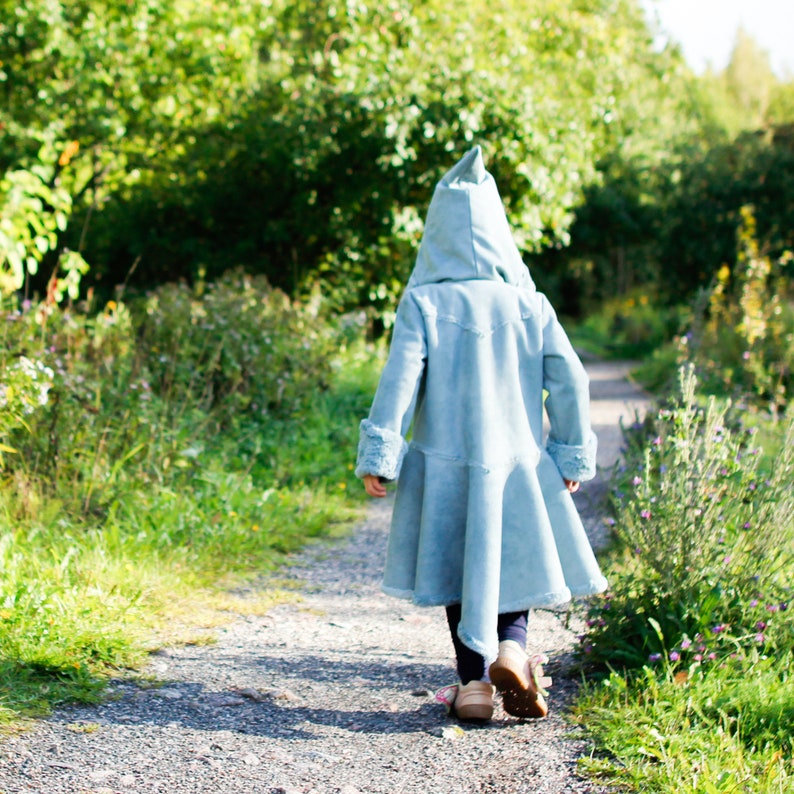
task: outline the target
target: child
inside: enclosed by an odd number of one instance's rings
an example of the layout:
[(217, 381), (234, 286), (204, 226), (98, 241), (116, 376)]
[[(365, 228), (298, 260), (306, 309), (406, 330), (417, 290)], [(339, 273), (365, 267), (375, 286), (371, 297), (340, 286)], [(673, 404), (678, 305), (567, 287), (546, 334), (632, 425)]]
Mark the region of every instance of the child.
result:
[[(562, 604), (574, 596), (598, 593), (607, 588), (570, 495), (595, 474), (596, 439), (589, 425), (588, 377), (546, 298), (537, 291), (514, 243), (495, 182), (484, 166), (480, 147), (473, 148), (441, 179), (434, 192), (415, 266), (397, 311), (390, 351), (368, 419), (362, 422), (356, 471), (370, 496), (385, 497), (384, 481), (398, 480), (383, 583), (385, 593), (426, 605), (446, 606), (461, 684), (453, 689), (450, 704), (460, 719), (490, 719), (493, 712), (493, 684), (502, 692), (505, 711), (516, 716), (543, 717), (546, 713), (537, 661), (525, 653), (528, 609)], [(544, 393), (551, 429), (545, 449), (542, 445)], [(412, 421), (412, 443), (404, 440)]]

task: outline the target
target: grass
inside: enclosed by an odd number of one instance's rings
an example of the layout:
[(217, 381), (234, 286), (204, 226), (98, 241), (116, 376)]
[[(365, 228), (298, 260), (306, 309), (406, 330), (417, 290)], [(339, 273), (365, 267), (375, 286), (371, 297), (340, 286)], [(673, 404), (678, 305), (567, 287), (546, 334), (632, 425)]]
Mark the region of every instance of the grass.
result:
[(794, 657), (790, 654), (782, 659), (756, 659), (746, 666), (737, 667), (727, 664), (719, 672), (698, 670), (686, 673), (647, 668), (633, 680), (614, 671), (606, 681), (585, 686), (574, 710), (574, 719), (584, 724), (601, 749), (596, 757), (582, 762), (583, 771), (607, 783), (642, 792), (679, 792), (686, 794), (783, 794), (792, 790), (794, 775), (791, 763), (794, 726)]
[[(100, 700), (109, 676), (132, 673), (158, 645), (212, 642), (211, 629), (238, 613), (258, 614), (296, 593), (276, 579), (262, 591), (256, 581), (264, 573), (274, 573), (288, 556), (313, 540), (341, 536), (359, 514), (358, 483), (352, 472), (360, 418), (366, 413), (379, 369), (376, 351), (360, 343), (336, 338), (332, 355), (319, 355), (332, 331), (318, 331), (315, 347), (289, 361), (297, 379), (284, 407), (265, 411), (246, 410), (247, 402), (267, 387), (258, 384), (246, 393), (236, 372), (231, 387), (210, 369), (195, 368), (182, 392), (149, 390), (145, 360), (152, 352), (135, 348), (142, 335), (131, 327), (108, 340), (108, 328), (102, 328), (104, 349), (90, 342), (98, 323), (90, 318), (83, 326), (71, 319), (69, 347), (47, 338), (42, 347), (54, 373), (49, 403), (39, 412), (19, 411), (25, 423), (7, 436), (18, 453), (7, 455), (0, 473), (0, 724), (9, 729), (23, 719), (43, 715), (59, 704)], [(271, 347), (287, 357), (301, 308), (287, 309), (281, 297), (278, 306), (283, 339), (270, 327)], [(206, 394), (228, 388), (221, 406), (211, 405)], [(105, 371), (93, 356), (108, 358), (110, 365)], [(228, 400), (238, 400), (239, 409), (228, 411)], [(238, 314), (229, 289), (230, 313)]]

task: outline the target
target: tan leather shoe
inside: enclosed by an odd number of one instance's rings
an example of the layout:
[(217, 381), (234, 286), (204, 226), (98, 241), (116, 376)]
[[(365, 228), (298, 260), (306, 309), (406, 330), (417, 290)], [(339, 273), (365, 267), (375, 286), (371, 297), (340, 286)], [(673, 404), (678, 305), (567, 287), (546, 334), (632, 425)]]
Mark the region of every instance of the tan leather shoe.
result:
[(548, 714), (548, 708), (544, 696), (543, 687), (551, 686), (551, 679), (542, 675), (541, 657), (529, 658), (524, 650), (517, 642), (508, 640), (500, 643), (498, 658), (489, 666), (489, 678), (502, 695), (504, 708), (507, 713), (519, 717), (543, 718)]
[(472, 681), (464, 685), (460, 685), (452, 707), (454, 715), (461, 720), (490, 720), (493, 714), (494, 706), (493, 694), (494, 694), (493, 686), (489, 683), (481, 681)]

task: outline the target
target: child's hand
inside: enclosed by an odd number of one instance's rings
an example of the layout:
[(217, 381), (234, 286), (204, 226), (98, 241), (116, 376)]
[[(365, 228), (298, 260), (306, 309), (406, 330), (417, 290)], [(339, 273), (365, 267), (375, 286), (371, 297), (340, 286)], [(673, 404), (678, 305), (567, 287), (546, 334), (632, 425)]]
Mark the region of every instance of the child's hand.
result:
[(576, 481), (569, 480), (564, 478), (564, 482), (570, 494), (572, 494), (578, 491), (580, 487), (580, 482)]
[(372, 475), (365, 475), (363, 478), (365, 490), (366, 490), (367, 494), (373, 497), (380, 498), (385, 497), (387, 494), (386, 488), (379, 477)]

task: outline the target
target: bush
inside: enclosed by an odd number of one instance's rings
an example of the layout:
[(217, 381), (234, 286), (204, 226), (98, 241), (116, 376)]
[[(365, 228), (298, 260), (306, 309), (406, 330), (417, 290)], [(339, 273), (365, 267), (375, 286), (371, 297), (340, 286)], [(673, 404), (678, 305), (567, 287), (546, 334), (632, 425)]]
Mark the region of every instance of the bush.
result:
[(692, 332), (686, 339), (689, 359), (696, 364), (706, 389), (729, 395), (746, 395), (770, 408), (774, 412), (781, 410), (791, 398), (794, 374), (794, 294), (787, 274), (792, 258), (790, 252), (775, 260), (762, 255), (756, 237), (755, 217), (750, 206), (742, 209), (743, 222), (738, 234), (737, 262), (732, 272), (725, 264), (719, 271), (710, 290), (701, 298)]
[(662, 306), (650, 290), (636, 289), (623, 296), (610, 298), (576, 328), (572, 335), (574, 342), (597, 355), (612, 357), (644, 357), (658, 349), (680, 331), (683, 319), (683, 310)]
[(213, 411), (218, 418), (228, 422), (239, 412), (250, 412), (264, 419), (284, 418), (305, 409), (316, 390), (327, 389), (330, 377), (330, 363), (336, 343), (330, 319), (322, 314), (319, 296), (304, 305), (294, 302), (279, 290), (272, 289), (265, 277), (248, 275), (238, 270), (225, 275), (215, 282), (193, 289), (184, 284), (164, 285), (150, 294), (139, 322), (142, 340), (143, 368), (149, 373), (153, 390), (176, 407), (190, 401), (203, 411)]
[(154, 625), (162, 625), (182, 598), (195, 599), (195, 588), (213, 584), (225, 573), (237, 578), (266, 570), (311, 538), (335, 533), (354, 515), (348, 495), (358, 426), (374, 388), (371, 350), (347, 344), (363, 330), (356, 321), (343, 334), (322, 317), (318, 303), (301, 306), (260, 280), (233, 274), (197, 293), (174, 285), (159, 289), (133, 309), (112, 300), (96, 313), (83, 307), (42, 311), (29, 304), (5, 311), (0, 318), (0, 440), (5, 454), (0, 464), (0, 683), (5, 693), (0, 704), (0, 723), (17, 713), (39, 713), (56, 702), (96, 698), (104, 672), (136, 662)]
[(765, 471), (761, 464), (761, 450), (754, 445), (754, 432), (743, 427), (729, 404), (720, 406), (713, 397), (703, 407), (696, 396), (696, 379), (692, 367), (681, 369), (679, 396), (635, 429), (627, 455), (627, 465), (616, 490), (614, 528), (619, 551), (608, 575), (612, 586), (604, 598), (591, 602), (580, 650), (584, 663), (600, 668), (613, 667), (639, 668), (665, 659), (676, 669), (756, 652), (773, 653), (788, 651), (794, 641), (791, 621), (785, 613), (791, 601), (791, 576), (794, 571), (794, 497), (790, 488), (794, 471), (794, 418), (786, 420), (782, 446)]

